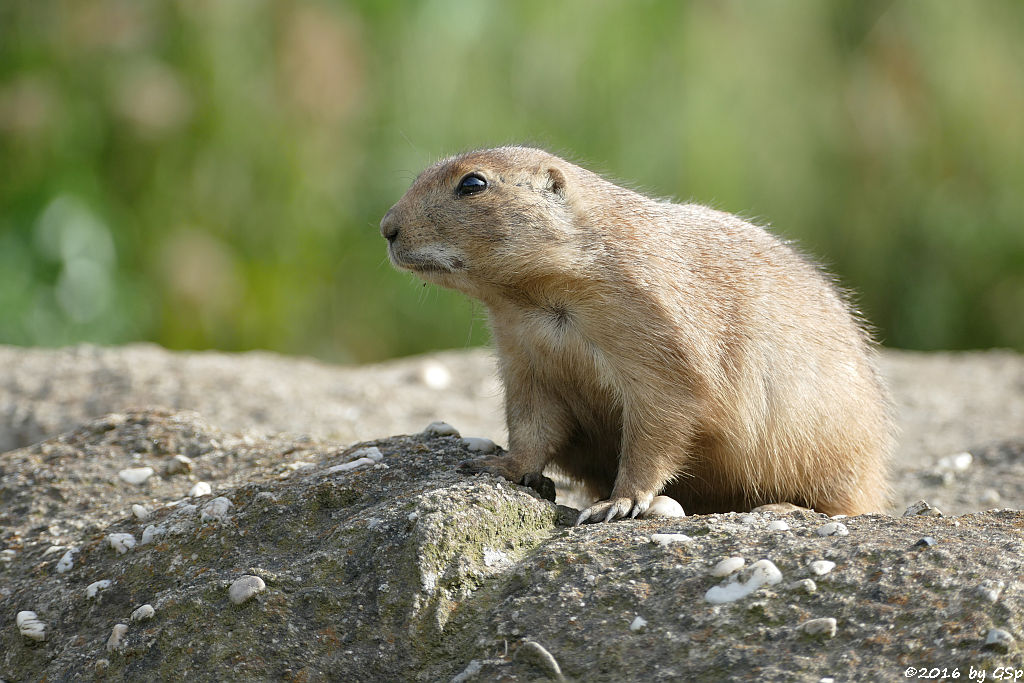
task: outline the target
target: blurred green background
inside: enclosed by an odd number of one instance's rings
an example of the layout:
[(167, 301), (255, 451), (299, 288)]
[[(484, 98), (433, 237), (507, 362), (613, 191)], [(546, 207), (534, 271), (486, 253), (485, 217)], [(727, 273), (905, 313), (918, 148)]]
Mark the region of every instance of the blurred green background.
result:
[(339, 361), (360, 361), (487, 342), (483, 310), (459, 295), (422, 284), (388, 266), (377, 221), (424, 166), (453, 152), (510, 142), (539, 144), (651, 194), (705, 203), (767, 223), (825, 263), (851, 289), (886, 345), (923, 349), (1010, 346), (1024, 351), (1024, 1), (546, 2), (313, 2), (272, 0), (8, 0), (0, 4), (0, 343), (31, 345), (151, 340), (172, 348), (269, 349)]

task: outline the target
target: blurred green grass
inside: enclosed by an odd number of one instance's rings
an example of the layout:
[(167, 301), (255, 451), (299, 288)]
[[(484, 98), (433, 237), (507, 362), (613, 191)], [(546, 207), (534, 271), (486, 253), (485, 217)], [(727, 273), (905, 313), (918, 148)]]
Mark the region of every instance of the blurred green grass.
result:
[(344, 361), (363, 361), (487, 341), (483, 310), (456, 294), (426, 286), (388, 266), (376, 223), (425, 165), (454, 152), (515, 141), (541, 145), (653, 195), (699, 201), (767, 223), (836, 272), (887, 345), (909, 348), (1024, 347), (1024, 5), (1016, 0), (972, 2), (539, 2), (288, 2), (277, 0), (20, 0), (0, 4), (0, 343), (31, 345), (152, 340), (172, 348), (269, 349)]

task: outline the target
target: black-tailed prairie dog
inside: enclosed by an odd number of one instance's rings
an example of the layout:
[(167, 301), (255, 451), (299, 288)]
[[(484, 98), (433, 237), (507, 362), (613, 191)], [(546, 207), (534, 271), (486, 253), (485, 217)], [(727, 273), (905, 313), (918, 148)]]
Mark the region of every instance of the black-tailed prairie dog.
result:
[(655, 200), (621, 187), (545, 151), (521, 147), (501, 147), (448, 158), (426, 169), (380, 222), (393, 265), (480, 300), (489, 312), (505, 396), (510, 453), (471, 460), (468, 467), (523, 483), (551, 466), (584, 486), (597, 501), (580, 515), (579, 522), (611, 520), (643, 513), (657, 494), (672, 496), (690, 513), (740, 511), (764, 504), (788, 502), (832, 515), (881, 511), (887, 500), (886, 470), (894, 433), (886, 390), (875, 368), (873, 342), (827, 276), (777, 237), (735, 216), (697, 205)]

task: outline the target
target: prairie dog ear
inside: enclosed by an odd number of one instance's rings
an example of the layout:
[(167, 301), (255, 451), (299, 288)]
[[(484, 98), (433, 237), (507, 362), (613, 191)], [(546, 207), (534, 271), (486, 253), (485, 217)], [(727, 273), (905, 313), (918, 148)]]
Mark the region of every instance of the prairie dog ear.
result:
[(565, 176), (561, 170), (554, 166), (548, 166), (544, 171), (545, 175), (546, 189), (552, 192), (561, 199), (566, 199), (567, 191), (567, 181)]

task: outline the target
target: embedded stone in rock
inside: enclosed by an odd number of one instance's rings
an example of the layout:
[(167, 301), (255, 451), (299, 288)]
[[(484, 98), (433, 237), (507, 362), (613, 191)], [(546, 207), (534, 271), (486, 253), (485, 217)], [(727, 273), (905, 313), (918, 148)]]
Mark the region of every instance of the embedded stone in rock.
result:
[(818, 560), (810, 563), (810, 570), (816, 575), (823, 576), (831, 572), (834, 567), (836, 566), (834, 562), (827, 560)]
[(437, 421), (429, 424), (422, 433), (428, 436), (449, 436), (460, 437), (459, 431), (451, 425), (445, 422)]
[(245, 575), (234, 581), (229, 588), (229, 597), (232, 603), (239, 605), (245, 602), (266, 589), (265, 582), (259, 577), (251, 575)]
[(45, 623), (40, 620), (34, 611), (19, 611), (16, 616), (16, 624), (21, 635), (32, 640), (39, 641), (45, 640), (45, 633), (46, 627)]
[(114, 626), (106, 644), (106, 648), (107, 652), (114, 652), (120, 649), (123, 643), (123, 639), (128, 630), (128, 625), (120, 623)]
[(208, 482), (200, 481), (195, 484), (188, 492), (188, 497), (199, 497), (211, 494), (212, 490), (211, 486)]
[(651, 535), (651, 542), (658, 544), (664, 547), (676, 543), (690, 543), (694, 542), (692, 538), (684, 534), (678, 533), (657, 533)]
[(820, 527), (816, 531), (817, 535), (825, 537), (830, 536), (845, 536), (849, 534), (848, 528), (842, 522), (829, 522)]
[[(767, 559), (763, 559), (756, 562), (738, 576), (734, 577), (726, 584), (710, 588), (704, 596), (707, 601), (716, 604), (731, 602), (744, 598), (763, 586), (776, 584), (782, 581), (782, 575), (774, 563)], [(746, 580), (741, 579), (746, 574)]]
[(719, 577), (725, 577), (739, 570), (744, 566), (745, 562), (744, 558), (735, 556), (724, 559), (718, 562), (710, 572), (712, 576)]
[(821, 635), (827, 638), (831, 638), (835, 636), (837, 628), (837, 622), (834, 617), (812, 619), (803, 623), (800, 628), (806, 633), (813, 636)]
[(131, 613), (131, 621), (142, 621), (150, 618), (155, 615), (155, 610), (151, 604), (143, 604)]
[(119, 555), (126, 553), (135, 546), (136, 542), (132, 534), (126, 533), (115, 533), (108, 535), (107, 540), (111, 548), (115, 550)]

